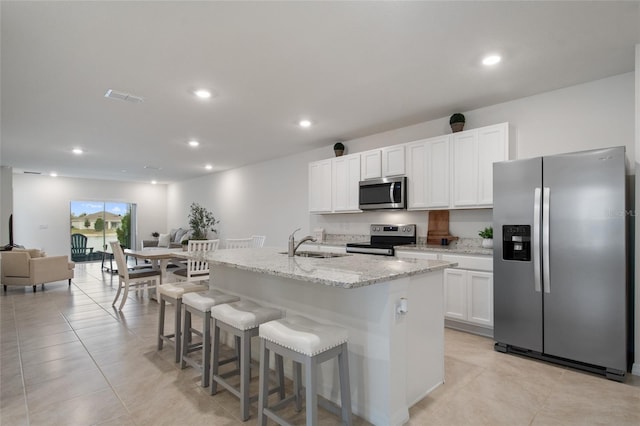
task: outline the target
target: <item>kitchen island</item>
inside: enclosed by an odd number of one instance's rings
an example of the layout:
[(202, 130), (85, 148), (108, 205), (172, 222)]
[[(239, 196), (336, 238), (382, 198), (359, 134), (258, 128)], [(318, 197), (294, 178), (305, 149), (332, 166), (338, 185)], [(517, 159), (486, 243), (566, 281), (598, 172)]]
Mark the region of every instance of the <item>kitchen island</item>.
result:
[[(398, 259), (393, 257), (353, 254), (330, 258), (288, 257), (281, 248), (219, 250), (208, 255), (212, 270), (210, 286), (268, 306), (277, 307), (286, 313), (304, 315), (316, 320), (345, 327), (349, 333), (349, 354), (352, 412), (376, 425), (401, 425), (409, 420), (408, 408), (444, 382), (443, 289), (443, 270), (456, 264), (445, 261)], [(339, 401), (337, 367), (333, 360), (322, 365), (318, 391), (329, 400)], [(401, 302), (405, 298), (407, 303), (407, 312), (401, 312)], [(257, 345), (254, 345), (254, 358), (258, 356)]]

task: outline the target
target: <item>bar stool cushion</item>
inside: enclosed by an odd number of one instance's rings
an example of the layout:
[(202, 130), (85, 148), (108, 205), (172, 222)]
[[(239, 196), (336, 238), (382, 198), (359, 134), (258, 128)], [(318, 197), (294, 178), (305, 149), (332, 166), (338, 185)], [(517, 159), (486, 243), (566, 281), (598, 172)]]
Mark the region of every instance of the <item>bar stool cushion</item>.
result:
[(311, 357), (347, 342), (348, 338), (348, 333), (346, 329), (340, 327), (319, 323), (308, 318), (299, 316), (288, 316), (288, 317), (266, 323), (260, 325), (259, 332), (260, 337), (294, 351)]
[(212, 317), (240, 330), (247, 330), (258, 327), (261, 324), (276, 319), (281, 318), (282, 314), (280, 310), (261, 306), (253, 302), (246, 300), (241, 300), (236, 302), (215, 306), (211, 308), (211, 313)]
[(183, 294), (193, 292), (201, 292), (209, 290), (207, 286), (200, 285), (193, 283), (170, 283), (159, 286), (159, 293), (175, 299), (182, 298)]
[(200, 293), (187, 293), (183, 295), (182, 300), (183, 304), (188, 305), (200, 311), (205, 312), (210, 311), (212, 306), (234, 302), (240, 300), (237, 296), (235, 296), (223, 293), (217, 290), (210, 290)]

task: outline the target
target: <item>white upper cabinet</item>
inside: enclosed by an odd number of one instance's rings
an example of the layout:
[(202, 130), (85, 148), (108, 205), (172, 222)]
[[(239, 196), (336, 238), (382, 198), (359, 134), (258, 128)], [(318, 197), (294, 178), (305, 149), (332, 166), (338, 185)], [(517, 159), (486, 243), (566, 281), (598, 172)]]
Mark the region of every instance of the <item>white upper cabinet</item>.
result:
[(405, 145), (395, 145), (389, 147), (368, 151), (361, 153), (361, 180), (373, 179), (378, 178), (394, 176), (401, 176), (405, 175)]
[(332, 159), (332, 185), (333, 207), (333, 212), (355, 212), (359, 211), (359, 188), (361, 161), (360, 153), (344, 156)]
[(381, 152), (382, 156), (382, 177), (397, 176), (401, 176), (405, 175), (405, 145), (396, 145), (394, 146), (382, 148)]
[(361, 153), (361, 180), (373, 179), (382, 177), (382, 155), (381, 150), (378, 149), (374, 150), (368, 151)]
[(508, 143), (508, 123), (499, 124), (462, 132), (454, 133), (452, 137), (452, 200), (451, 207), (491, 207), (493, 203), (492, 187), (493, 183), (493, 162), (509, 160)]
[(450, 175), (450, 136), (442, 136), (406, 144), (406, 170), (408, 189), (408, 209), (448, 208), (450, 203), (449, 179)]
[(493, 163), (497, 162), (509, 160), (508, 130), (508, 126), (506, 122), (501, 124), (485, 127), (478, 129), (478, 204), (483, 205), (493, 205)]
[(407, 208), (412, 210), (434, 209), (491, 208), (493, 203), (493, 163), (509, 160), (508, 122), (417, 141), (411, 143), (391, 146), (321, 161), (309, 163), (309, 211), (313, 213), (359, 212), (359, 181), (394, 176), (407, 176)]
[(315, 213), (324, 213), (332, 211), (332, 159), (309, 163), (309, 211)]

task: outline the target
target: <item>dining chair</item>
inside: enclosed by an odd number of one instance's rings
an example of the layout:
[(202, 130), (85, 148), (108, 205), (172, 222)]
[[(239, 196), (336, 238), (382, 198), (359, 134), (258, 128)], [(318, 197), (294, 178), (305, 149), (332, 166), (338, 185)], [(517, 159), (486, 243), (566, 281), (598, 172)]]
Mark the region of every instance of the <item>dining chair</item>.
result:
[(262, 248), (266, 239), (266, 236), (256, 235), (252, 235), (251, 240), (252, 238), (252, 247), (255, 248)]
[(124, 287), (124, 292), (118, 310), (122, 310), (127, 300), (128, 296), (129, 290), (138, 291), (146, 289), (148, 284), (152, 282), (152, 286), (157, 292), (157, 288), (162, 282), (161, 275), (161, 271), (148, 269), (133, 271), (129, 271), (122, 248), (118, 241), (110, 242), (113, 255), (116, 261), (118, 277), (118, 290), (112, 304), (114, 307)]
[(253, 242), (253, 238), (242, 238), (238, 239), (226, 239), (225, 242), (225, 248), (229, 249), (244, 248), (248, 248), (252, 247)]
[(181, 269), (174, 272), (174, 275), (180, 280), (186, 279), (187, 282), (209, 280), (210, 269), (208, 261), (206, 259), (206, 254), (217, 250), (219, 243), (219, 238), (214, 240), (189, 240), (187, 250), (188, 257), (186, 261), (187, 267), (186, 269)]

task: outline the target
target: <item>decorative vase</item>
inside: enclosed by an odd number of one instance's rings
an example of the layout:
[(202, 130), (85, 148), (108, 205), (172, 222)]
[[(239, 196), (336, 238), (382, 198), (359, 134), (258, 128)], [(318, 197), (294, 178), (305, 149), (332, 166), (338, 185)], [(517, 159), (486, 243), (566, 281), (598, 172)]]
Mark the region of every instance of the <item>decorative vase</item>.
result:
[(453, 133), (462, 131), (464, 127), (465, 123), (466, 122), (457, 122), (451, 124), (451, 128)]
[(493, 239), (484, 238), (482, 241), (482, 247), (488, 249), (493, 248)]

